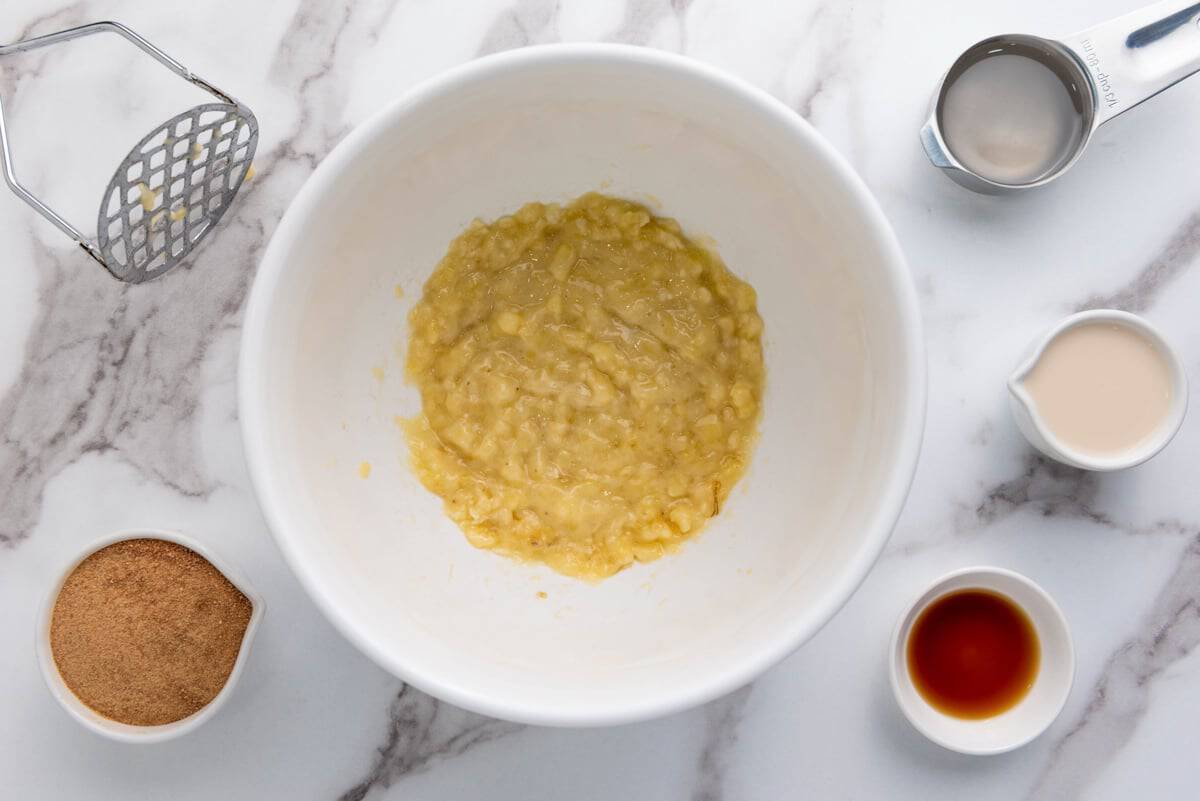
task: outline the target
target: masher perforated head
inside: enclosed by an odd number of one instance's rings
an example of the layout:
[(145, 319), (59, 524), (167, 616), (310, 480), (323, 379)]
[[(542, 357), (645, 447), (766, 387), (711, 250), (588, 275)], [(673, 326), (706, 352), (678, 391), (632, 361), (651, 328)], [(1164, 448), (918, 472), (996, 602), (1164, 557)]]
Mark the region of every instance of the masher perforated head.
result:
[(225, 213), (246, 178), (258, 143), (258, 123), (249, 109), (225, 102), (199, 105), (176, 116), (155, 128), (135, 146), (116, 170), (102, 198), (97, 221), (97, 245), (104, 265), (118, 279), (136, 284), (159, 276), (182, 262)]

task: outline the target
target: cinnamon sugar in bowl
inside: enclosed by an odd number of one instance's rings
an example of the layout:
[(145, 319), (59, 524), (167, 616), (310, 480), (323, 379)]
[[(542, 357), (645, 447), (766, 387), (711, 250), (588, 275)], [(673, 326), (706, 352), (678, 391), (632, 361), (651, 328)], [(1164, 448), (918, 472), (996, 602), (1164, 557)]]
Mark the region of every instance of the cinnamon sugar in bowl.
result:
[(212, 716), (227, 698), (242, 668), (264, 605), (255, 593), (204, 547), (176, 533), (155, 530), (120, 532), (92, 545), (66, 569), (48, 597), (38, 621), (37, 648), (43, 675), (52, 694), (73, 717), (94, 731), (116, 739), (135, 742), (162, 741), (190, 731)]

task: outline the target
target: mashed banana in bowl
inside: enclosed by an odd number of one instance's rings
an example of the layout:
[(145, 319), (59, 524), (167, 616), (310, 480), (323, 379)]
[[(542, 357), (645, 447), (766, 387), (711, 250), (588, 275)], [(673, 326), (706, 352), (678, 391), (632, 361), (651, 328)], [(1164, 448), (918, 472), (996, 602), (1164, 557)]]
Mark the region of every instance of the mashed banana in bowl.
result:
[(674, 220), (656, 217), (639, 204), (593, 193), (565, 205), (531, 203), (489, 224), (477, 221), (452, 242), (411, 313), (407, 373), (421, 393), (423, 412), (404, 425), (416, 475), (437, 496), (473, 545), (521, 559), (541, 561), (563, 574), (589, 579), (606, 577), (637, 561), (655, 560), (695, 533), (716, 513), (745, 469), (756, 438), (764, 380), (762, 330), (754, 289), (731, 274), (715, 254), (688, 240)]

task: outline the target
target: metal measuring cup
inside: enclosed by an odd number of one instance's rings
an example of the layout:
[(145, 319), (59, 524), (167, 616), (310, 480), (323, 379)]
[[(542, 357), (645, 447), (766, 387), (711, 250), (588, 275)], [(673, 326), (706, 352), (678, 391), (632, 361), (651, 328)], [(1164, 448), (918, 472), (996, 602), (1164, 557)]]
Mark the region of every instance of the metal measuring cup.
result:
[[(1200, 1), (1165, 0), (1059, 40), (1020, 34), (994, 36), (972, 45), (957, 59), (935, 89), (931, 116), (920, 132), (921, 142), (931, 162), (956, 182), (978, 193), (1001, 194), (1043, 185), (1063, 174), (1079, 159), (1097, 127), (1200, 70)], [(1023, 175), (1020, 169), (1008, 170), (977, 156), (984, 148), (973, 148), (956, 129), (965, 125), (956, 120), (978, 110), (957, 100), (971, 81), (976, 81), (980, 65), (999, 56), (1022, 57), (1038, 67), (1022, 64), (1018, 77), (1004, 92), (1010, 101), (1032, 84), (1058, 81), (1062, 109), (1034, 108), (1034, 103), (1011, 103), (1008, 117), (996, 116), (1013, 130), (999, 130), (990, 145), (993, 155), (1004, 152), (1005, 138), (1023, 124), (1033, 126), (1018, 135), (1039, 136), (1037, 126), (1054, 126), (1052, 143), (1015, 143), (1010, 152), (1039, 150), (1040, 160)], [(969, 124), (983, 125), (990, 117), (978, 113)], [(965, 110), (952, 116), (956, 103)], [(1041, 112), (1053, 111), (1054, 121)]]

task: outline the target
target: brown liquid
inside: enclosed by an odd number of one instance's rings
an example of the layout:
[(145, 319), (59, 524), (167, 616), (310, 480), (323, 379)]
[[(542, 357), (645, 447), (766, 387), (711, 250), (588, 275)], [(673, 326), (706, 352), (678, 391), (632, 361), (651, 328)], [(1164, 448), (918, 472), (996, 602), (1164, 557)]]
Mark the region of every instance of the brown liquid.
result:
[(1016, 705), (1033, 685), (1040, 664), (1040, 644), (1033, 626), (1025, 612), (1005, 596), (985, 590), (970, 589), (953, 592), (935, 601), (922, 611), (912, 627), (907, 646), (907, 663), (914, 685), (927, 702), (940, 711), (958, 718), (977, 719), (997, 715)]

